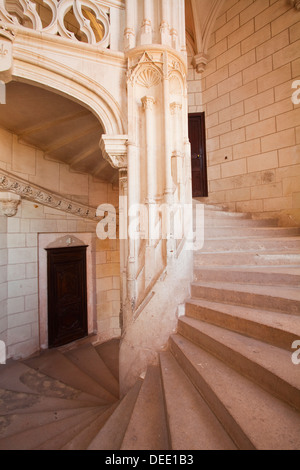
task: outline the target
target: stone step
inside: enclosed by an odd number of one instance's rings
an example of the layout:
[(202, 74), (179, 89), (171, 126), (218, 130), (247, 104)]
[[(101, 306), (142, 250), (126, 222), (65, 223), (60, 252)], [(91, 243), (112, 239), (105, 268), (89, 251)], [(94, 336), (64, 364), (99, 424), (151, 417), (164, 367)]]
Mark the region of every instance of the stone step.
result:
[(166, 418), (162, 388), (160, 370), (158, 366), (149, 366), (132, 414), (131, 418), (122, 443), (121, 450), (169, 450), (168, 434), (166, 424)]
[(85, 402), (98, 404), (98, 399), (91, 395), (75, 389), (53, 378), (35, 370), (23, 363), (16, 361), (9, 361), (6, 365), (0, 366), (0, 388), (17, 392), (21, 392), (33, 394), (37, 394), (48, 397), (68, 399), (69, 400), (80, 400)]
[[(253, 219), (246, 217), (230, 217), (222, 215), (215, 217), (211, 214), (207, 214), (209, 215), (204, 215), (204, 227), (210, 228), (213, 227), (223, 228), (226, 227), (239, 227), (237, 228), (244, 227), (252, 228), (263, 227), (278, 227), (278, 221), (274, 219)], [(203, 222), (201, 216), (198, 220), (194, 219), (194, 227), (201, 227)]]
[(300, 237), (266, 238), (257, 238), (253, 239), (245, 238), (236, 238), (234, 233), (231, 238), (205, 239), (203, 248), (195, 253), (196, 257), (204, 253), (220, 253), (229, 252), (233, 254), (240, 252), (268, 252), (277, 251), (278, 253), (282, 253), (292, 251), (297, 251), (300, 255)]
[(83, 429), (77, 432), (76, 435), (66, 442), (64, 444), (60, 449), (63, 450), (86, 450), (92, 441), (99, 431), (110, 417), (117, 407), (119, 403), (117, 402), (112, 405), (104, 412), (95, 418), (93, 422), (89, 424)]
[(199, 298), (207, 300), (251, 307), (296, 315), (300, 315), (300, 293), (299, 289), (276, 286), (277, 287), (254, 285), (247, 285), (222, 282), (223, 283), (210, 283), (201, 281), (196, 283), (191, 283), (191, 294), (193, 298)]
[(113, 375), (118, 382), (119, 380), (119, 349), (120, 339), (114, 339), (98, 345), (94, 345), (97, 352), (110, 370)]
[(225, 280), (228, 282), (265, 285), (291, 286), (300, 287), (300, 267), (284, 267), (280, 268), (272, 267), (261, 267), (235, 268), (217, 267), (208, 269), (205, 266), (201, 269), (194, 269), (194, 281), (214, 282), (222, 282)]
[(119, 450), (122, 444), (123, 439), (136, 402), (142, 382), (142, 380), (138, 379), (132, 388), (123, 398), (120, 403), (111, 416), (106, 422), (102, 428), (89, 445), (88, 450)]
[(261, 252), (239, 252), (233, 253), (229, 252), (207, 253), (203, 252), (199, 253), (195, 253), (194, 260), (194, 267), (198, 268), (202, 266), (208, 267), (215, 266), (277, 266), (285, 266), (300, 265), (300, 255), (299, 251), (285, 251), (281, 253), (269, 251), (265, 251)]
[(220, 303), (196, 299), (191, 299), (186, 302), (185, 313), (187, 317), (193, 318), (233, 331), (246, 335), (284, 349), (291, 352), (293, 342), (300, 339), (300, 317), (291, 315), (239, 306)]
[(200, 203), (197, 199), (193, 199), (192, 203), (193, 207), (193, 208), (197, 206), (198, 205), (204, 206), (204, 209), (207, 210), (216, 211), (220, 211), (227, 212), (228, 210), (226, 206), (221, 204), (208, 204), (201, 202)]
[(87, 410), (89, 411), (84, 411), (79, 415), (72, 416), (58, 421), (47, 424), (18, 433), (0, 440), (0, 450), (35, 450), (46, 441), (64, 431), (69, 432), (67, 431), (74, 430), (75, 426), (85, 427), (87, 423), (93, 420), (95, 416), (95, 410)]
[(0, 418), (0, 440), (7, 437), (26, 431), (30, 429), (35, 429), (41, 426), (55, 422), (74, 416), (82, 415), (83, 412), (94, 411), (94, 413), (97, 409), (96, 407), (86, 408), (83, 410), (82, 408), (62, 410), (33, 413), (13, 414), (2, 416)]
[(244, 450), (250, 449), (267, 450), (295, 450), (300, 448), (300, 419), (299, 412), (268, 393), (256, 384), (234, 370), (226, 364), (181, 336), (177, 335), (171, 338), (170, 345), (172, 352), (180, 365), (186, 372), (191, 380), (209, 405), (213, 412), (218, 418), (239, 449)]
[(117, 400), (119, 396), (119, 385), (117, 381), (111, 372), (95, 349), (90, 343), (85, 345), (71, 350), (63, 354), (81, 370), (88, 375), (106, 390), (110, 392)]
[(160, 355), (161, 373), (166, 405), (169, 432), (171, 444), (171, 448), (177, 450), (233, 450), (237, 448), (213, 413), (187, 377), (170, 352), (162, 352)]
[(204, 208), (204, 213), (205, 217), (219, 219), (217, 218), (230, 219), (252, 219), (252, 217), (250, 213), (244, 213), (228, 211), (225, 211), (221, 209), (217, 208), (213, 208), (206, 206), (201, 206), (193, 205), (193, 214), (194, 216), (201, 213)]
[(256, 382), (264, 389), (296, 408), (300, 411), (300, 376), (296, 366), (292, 363), (292, 353), (255, 339), (247, 337), (235, 332), (231, 331), (197, 320), (193, 318), (181, 317), (178, 323), (178, 333), (228, 364), (239, 372)]
[(55, 398), (34, 394), (12, 391), (4, 389), (0, 389), (0, 415), (5, 416), (11, 414), (19, 414), (61, 410), (68, 409), (73, 409), (90, 407), (96, 405), (93, 401), (86, 402), (78, 400), (69, 399)]
[[(281, 227), (240, 227), (236, 226), (234, 232), (234, 236), (235, 238), (239, 237), (244, 238), (261, 238), (265, 237), (270, 238), (296, 237), (300, 235), (300, 228), (296, 227), (287, 227), (289, 228)], [(216, 227), (214, 228), (205, 228), (205, 239), (209, 239), (230, 238), (233, 236), (232, 227)]]
[(102, 387), (94, 380), (80, 369), (63, 354), (56, 350), (47, 350), (38, 357), (34, 357), (24, 361), (25, 364), (49, 376), (61, 381), (74, 388), (82, 391), (97, 398), (97, 403), (100, 405), (104, 405), (112, 403), (116, 400), (115, 397)]

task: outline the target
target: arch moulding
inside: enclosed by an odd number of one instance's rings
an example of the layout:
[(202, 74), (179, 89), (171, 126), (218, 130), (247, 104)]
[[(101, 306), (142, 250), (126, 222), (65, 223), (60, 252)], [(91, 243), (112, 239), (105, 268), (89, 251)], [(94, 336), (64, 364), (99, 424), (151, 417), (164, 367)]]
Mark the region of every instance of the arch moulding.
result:
[(13, 60), (13, 68), (12, 79), (45, 88), (56, 93), (63, 95), (87, 108), (95, 115), (102, 125), (105, 134), (121, 135), (125, 133), (124, 122), (126, 122), (120, 106), (109, 91), (98, 82), (64, 64), (45, 56), (40, 53), (36, 53), (31, 50), (25, 50), (14, 43)]

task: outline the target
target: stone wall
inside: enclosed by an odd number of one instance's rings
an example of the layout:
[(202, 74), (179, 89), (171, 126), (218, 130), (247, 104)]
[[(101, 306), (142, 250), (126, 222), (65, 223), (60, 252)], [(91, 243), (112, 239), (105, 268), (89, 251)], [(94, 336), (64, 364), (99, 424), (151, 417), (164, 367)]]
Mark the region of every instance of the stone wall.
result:
[[(96, 239), (96, 222), (69, 214), (33, 201), (22, 199), (15, 217), (0, 217), (0, 334), (4, 335), (5, 327), (7, 336), (5, 340), (8, 348), (8, 357), (24, 357), (39, 349), (39, 313), (38, 246), (39, 234), (57, 234), (57, 238), (63, 234), (75, 235), (83, 232), (90, 233)], [(21, 178), (77, 201), (95, 207), (102, 203), (109, 203), (118, 206), (118, 188), (110, 184), (94, 180), (86, 174), (72, 173), (67, 165), (46, 160), (40, 150), (20, 143), (15, 135), (1, 129), (0, 152), (0, 167)], [(115, 240), (107, 244), (96, 240), (92, 249), (93, 278), (95, 283), (95, 302), (97, 306), (95, 310), (94, 329), (101, 341), (120, 335), (119, 324), (120, 298), (118, 254), (118, 246)], [(102, 303), (105, 294), (106, 302)]]
[(208, 52), (209, 60), (205, 71), (200, 76), (190, 65), (189, 74), (189, 113), (205, 111), (206, 115), (209, 189), (209, 202), (226, 204), (232, 210), (255, 213), (257, 217), (279, 215), (282, 224), (300, 224), (300, 194), (299, 190), (300, 164), (300, 105), (292, 103), (292, 83), (300, 78), (300, 12), (284, 0), (225, 0), (223, 9), (216, 21), (211, 38)]
[(8, 324), (7, 319), (7, 239), (6, 237), (7, 221), (6, 217), (0, 215), (0, 340), (6, 343), (7, 337), (7, 326)]

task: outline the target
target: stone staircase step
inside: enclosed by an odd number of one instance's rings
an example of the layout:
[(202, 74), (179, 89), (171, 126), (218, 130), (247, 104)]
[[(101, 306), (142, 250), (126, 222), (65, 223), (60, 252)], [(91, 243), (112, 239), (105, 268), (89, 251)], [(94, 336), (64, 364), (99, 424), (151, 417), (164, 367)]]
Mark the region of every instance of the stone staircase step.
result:
[[(229, 211), (225, 211), (221, 209), (208, 207), (209, 206), (204, 206), (204, 213), (205, 217), (219, 219), (217, 218), (228, 219), (252, 219), (253, 221), (251, 214), (249, 213), (242, 213)], [(193, 214), (194, 216), (201, 211), (203, 211), (203, 207), (195, 205), (193, 207)]]
[(87, 344), (81, 347), (75, 348), (63, 354), (80, 369), (98, 383), (105, 389), (118, 399), (119, 395), (119, 385), (117, 381), (111, 372), (95, 349), (91, 344)]
[(107, 342), (94, 346), (97, 352), (110, 370), (114, 377), (119, 383), (119, 349), (120, 339), (113, 339)]
[(291, 352), (292, 343), (300, 338), (300, 317), (276, 312), (272, 312), (246, 307), (196, 299), (191, 299), (186, 302), (185, 313), (187, 318), (192, 318), (224, 328), (268, 343), (287, 350)]
[(187, 377), (170, 352), (161, 352), (160, 359), (163, 387), (164, 390), (171, 447), (176, 450), (233, 450), (237, 448), (213, 413)]
[(299, 410), (300, 410), (300, 377), (295, 365), (292, 363), (292, 350), (290, 352), (255, 339), (247, 337), (235, 332), (191, 318), (184, 317), (179, 319), (178, 328), (178, 333), (228, 364), (235, 369), (252, 380), (258, 382), (261, 387)]
[[(216, 217), (212, 214), (204, 215), (204, 227), (209, 229), (213, 227), (216, 228), (235, 227), (233, 228), (239, 227), (237, 228), (244, 227), (250, 228), (267, 227), (278, 227), (278, 221), (275, 219), (253, 219), (246, 217), (229, 217), (225, 215)], [(194, 220), (194, 226), (197, 227), (201, 222), (201, 220), (199, 221)]]
[(61, 448), (61, 450), (86, 450), (92, 441), (99, 431), (104, 425), (118, 406), (119, 402), (117, 402), (110, 406), (107, 410), (96, 417), (94, 421), (87, 425), (85, 428), (78, 432), (76, 434), (73, 438), (65, 443)]
[(40, 355), (24, 361), (25, 364), (49, 376), (61, 381), (74, 388), (80, 390), (93, 396), (96, 398), (96, 403), (104, 405), (115, 402), (115, 397), (102, 387), (94, 380), (80, 369), (63, 354), (56, 350), (48, 350)]
[(276, 251), (280, 253), (287, 251), (298, 251), (300, 254), (300, 237), (266, 238), (268, 237), (251, 239), (245, 237), (243, 238), (237, 238), (234, 233), (231, 238), (226, 238), (210, 239), (206, 237), (203, 248), (195, 253), (200, 256), (203, 253), (207, 253), (211, 252), (216, 253), (229, 252), (233, 255), (238, 252), (263, 252), (265, 251), (269, 252)]
[(169, 450), (168, 434), (166, 424), (166, 419), (163, 394), (161, 381), (160, 370), (158, 366), (149, 366), (132, 414), (131, 418), (122, 443), (121, 450)]
[(21, 392), (33, 394), (37, 394), (49, 397), (66, 399), (79, 400), (86, 402), (86, 403), (95, 402), (95, 397), (69, 386), (64, 383), (44, 374), (18, 361), (9, 361), (6, 365), (0, 366), (0, 388), (17, 392)]
[(203, 269), (194, 269), (194, 281), (204, 282), (222, 282), (225, 280), (228, 282), (251, 284), (287, 286), (291, 286), (300, 287), (300, 267), (285, 267), (281, 268), (271, 267), (234, 267), (236, 268), (217, 267), (208, 269), (204, 266)]
[(289, 250), (281, 253), (269, 251), (257, 252), (234, 252), (236, 253), (226, 252), (211, 253), (203, 252), (196, 252), (194, 256), (194, 266), (197, 268), (203, 266), (207, 267), (216, 266), (281, 266), (300, 265), (300, 255), (299, 251), (293, 251)]
[(12, 391), (4, 389), (0, 389), (0, 416), (5, 416), (10, 414), (33, 413), (37, 412), (54, 411), (68, 409), (82, 408), (83, 409), (88, 407), (95, 406), (95, 403), (90, 401), (86, 402), (78, 400), (57, 398), (34, 394)]
[(296, 450), (300, 448), (300, 416), (298, 411), (270, 394), (253, 382), (237, 372), (220, 360), (179, 335), (173, 335), (170, 341), (170, 347), (174, 356), (206, 401), (239, 448), (243, 450), (251, 449), (266, 450)]
[(84, 410), (81, 408), (52, 411), (29, 413), (17, 414), (13, 414), (2, 416), (0, 416), (0, 443), (1, 439), (23, 432), (30, 429), (34, 429), (44, 425), (59, 421), (67, 418), (73, 416), (80, 415), (84, 412), (92, 411), (96, 411), (97, 409), (96, 407), (86, 408)]
[(67, 431), (73, 430), (76, 425), (82, 427), (86, 426), (87, 422), (93, 420), (95, 416), (95, 410), (83, 411), (81, 414), (73, 416), (54, 422), (47, 424), (18, 433), (0, 440), (0, 450), (36, 450), (40, 445), (64, 431), (69, 432)]
[(235, 284), (223, 282), (221, 283), (211, 283), (200, 281), (202, 282), (192, 283), (191, 288), (191, 294), (193, 298), (200, 298), (212, 301), (246, 306), (295, 315), (300, 315), (300, 291), (296, 288), (275, 286), (277, 287), (268, 286)]
[(111, 416), (106, 422), (102, 428), (89, 445), (88, 450), (120, 450), (124, 436), (132, 413), (142, 384), (142, 380), (138, 379), (135, 384), (127, 394), (122, 399), (120, 403)]
[[(262, 238), (264, 237), (271, 238), (296, 237), (300, 235), (300, 228), (296, 227), (264, 227), (265, 226), (257, 227), (242, 227), (236, 226), (234, 230), (234, 234), (235, 238), (239, 237), (248, 239), (253, 238)], [(211, 227), (209, 228), (205, 228), (205, 239), (209, 239), (228, 238), (232, 237), (232, 227)]]

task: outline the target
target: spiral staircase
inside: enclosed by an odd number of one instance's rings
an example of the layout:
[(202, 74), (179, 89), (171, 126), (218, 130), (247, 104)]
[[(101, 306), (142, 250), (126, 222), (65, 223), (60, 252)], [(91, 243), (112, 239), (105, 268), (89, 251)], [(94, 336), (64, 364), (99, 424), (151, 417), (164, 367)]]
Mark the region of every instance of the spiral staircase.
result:
[(253, 220), (250, 215), (227, 212), (220, 207), (205, 207), (205, 245), (194, 255), (194, 280), (191, 286), (191, 296), (186, 301), (185, 316), (179, 317), (177, 333), (171, 336), (165, 351), (158, 353), (158, 364), (149, 366), (144, 377), (140, 377), (124, 397), (119, 397), (118, 378), (118, 339), (98, 345), (88, 341), (49, 351), (22, 361), (10, 360), (0, 368), (0, 449), (69, 450), (232, 450), (236, 449), (281, 450), (300, 449), (300, 365), (293, 344), (300, 339), (300, 229), (277, 227), (277, 220)]

